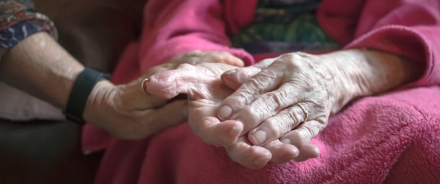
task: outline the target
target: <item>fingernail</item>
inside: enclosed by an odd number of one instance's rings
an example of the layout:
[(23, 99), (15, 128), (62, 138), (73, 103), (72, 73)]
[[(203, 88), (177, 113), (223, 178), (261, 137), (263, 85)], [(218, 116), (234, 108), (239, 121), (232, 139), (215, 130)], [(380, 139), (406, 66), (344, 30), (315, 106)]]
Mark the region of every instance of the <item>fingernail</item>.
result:
[(256, 145), (260, 145), (266, 141), (267, 136), (266, 132), (265, 132), (261, 130), (258, 130), (260, 131), (255, 132), (251, 137), (254, 142)]
[(224, 74), (228, 75), (236, 72), (236, 70), (231, 70), (224, 72)]
[(243, 129), (241, 126), (234, 126), (229, 132), (229, 134), (228, 132), (229, 137), (235, 137), (240, 134)]
[(291, 144), (291, 143), (290, 139), (287, 138), (283, 140), (280, 142), (287, 144)]
[(231, 117), (232, 112), (232, 108), (226, 105), (224, 106), (219, 110), (217, 114), (220, 119), (223, 120), (227, 119), (230, 115)]
[(262, 157), (257, 159), (253, 162), (253, 163), (257, 165), (264, 165), (269, 159), (266, 157)]

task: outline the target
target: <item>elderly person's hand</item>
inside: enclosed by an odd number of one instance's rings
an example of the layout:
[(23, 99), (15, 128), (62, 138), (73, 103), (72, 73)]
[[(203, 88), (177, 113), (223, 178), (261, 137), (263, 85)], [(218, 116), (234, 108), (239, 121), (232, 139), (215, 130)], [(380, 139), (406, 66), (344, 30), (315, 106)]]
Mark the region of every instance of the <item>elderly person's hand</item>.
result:
[[(102, 128), (123, 139), (142, 139), (167, 127), (186, 121), (187, 117), (187, 100), (172, 99), (172, 101), (156, 98), (144, 93), (141, 87), (144, 79), (157, 72), (173, 69), (183, 63), (197, 64), (203, 62), (222, 62), (240, 66), (244, 63), (239, 59), (227, 53), (219, 52), (206, 52), (194, 51), (175, 57), (165, 64), (151, 68), (144, 76), (127, 84), (121, 85), (114, 85), (106, 80), (100, 80), (93, 88), (87, 99), (82, 118), (87, 122), (95, 126)], [(43, 32), (34, 34), (23, 40), (5, 54), (0, 63), (0, 80), (10, 85), (48, 102), (61, 109), (65, 109), (72, 88), (80, 73), (84, 71), (84, 67), (55, 42), (48, 34)], [(173, 114), (171, 119), (169, 114)]]
[[(233, 83), (244, 83), (233, 94), (224, 100), (218, 113), (219, 118), (223, 120), (238, 120), (243, 123), (243, 132), (239, 135), (245, 135), (253, 145), (265, 145), (277, 139), (284, 143), (293, 145), (301, 152), (307, 152), (295, 160), (301, 161), (316, 156), (316, 148), (310, 147), (310, 140), (326, 127), (329, 115), (337, 112), (350, 101), (356, 98), (381, 93), (420, 77), (423, 70), (419, 64), (397, 56), (378, 51), (364, 50), (347, 50), (321, 55), (314, 55), (302, 53), (293, 53), (282, 55), (277, 58), (264, 60), (256, 65), (227, 72), (221, 77), (226, 81), (234, 81)], [(233, 136), (231, 140), (237, 139)]]
[[(311, 154), (316, 155), (316, 146), (312, 145), (304, 146), (309, 148), (306, 152), (298, 153), (295, 147), (289, 144), (284, 144), (277, 140), (271, 142), (263, 146), (256, 146), (251, 144), (245, 136), (238, 139), (231, 140), (231, 138), (238, 137), (242, 131), (243, 126), (241, 122), (234, 120), (230, 120), (222, 122), (218, 119), (216, 111), (218, 110), (222, 101), (234, 91), (227, 86), (239, 86), (239, 84), (228, 82), (224, 83), (220, 78), (221, 74), (237, 67), (219, 63), (204, 63), (195, 66), (186, 64), (180, 66), (178, 70), (171, 70), (158, 73), (150, 77), (149, 81), (146, 85), (149, 93), (160, 98), (168, 99), (176, 96), (180, 93), (188, 94), (189, 100), (189, 115), (188, 120), (193, 132), (205, 142), (212, 145), (221, 146), (227, 146), (226, 150), (233, 160), (251, 168), (256, 168), (263, 166), (270, 160), (275, 163), (284, 163), (294, 158), (307, 157)], [(255, 162), (259, 163), (257, 167), (252, 164)], [(312, 153), (307, 153), (308, 150), (312, 150)], [(239, 145), (232, 147), (227, 147), (231, 145)]]
[(163, 71), (176, 69), (182, 64), (197, 65), (201, 63), (207, 63), (211, 62), (218, 63), (226, 63), (230, 65), (242, 66), (244, 62), (228, 53), (222, 52), (210, 52), (192, 51), (173, 58), (167, 63), (150, 68), (142, 77), (125, 85), (114, 85), (109, 82), (99, 82), (90, 95), (85, 111), (84, 117), (87, 122), (104, 129), (110, 132), (120, 138), (134, 140), (144, 138), (161, 130), (170, 126), (186, 121), (188, 112), (187, 99), (182, 100), (170, 101), (172, 97), (161, 99), (149, 95), (144, 92), (144, 80), (154, 74)]
[[(148, 83), (146, 83), (148, 93), (160, 98), (169, 99), (174, 97), (182, 93), (188, 94), (189, 104), (189, 122), (192, 128), (193, 132), (201, 138), (207, 143), (219, 146), (228, 145), (232, 145), (237, 140), (231, 140), (225, 144), (220, 144), (231, 137), (237, 137), (241, 130), (233, 128), (236, 125), (240, 125), (240, 123), (235, 121), (228, 121), (221, 123), (216, 116), (216, 111), (221, 102), (228, 96), (232, 94), (233, 90), (227, 87), (220, 79), (221, 74), (229, 70), (237, 68), (233, 66), (221, 63), (202, 63), (204, 64), (194, 65), (184, 64), (179, 66), (178, 70), (170, 70), (158, 73), (150, 77)], [(211, 135), (220, 135), (213, 140)], [(224, 132), (230, 132), (226, 134), (221, 134)]]
[[(152, 94), (164, 97), (176, 95), (178, 91), (192, 95), (201, 93), (206, 95), (197, 95), (201, 98), (189, 103), (210, 105), (209, 110), (201, 108), (190, 110), (189, 121), (194, 132), (207, 143), (219, 146), (227, 146), (228, 153), (232, 159), (250, 168), (261, 168), (270, 160), (275, 163), (283, 163), (292, 159), (300, 161), (319, 156), (319, 149), (310, 143), (311, 139), (324, 129), (329, 115), (338, 111), (347, 103), (354, 98), (378, 93), (386, 91), (420, 76), (420, 69), (417, 64), (400, 57), (377, 51), (349, 50), (320, 55), (313, 55), (302, 53), (294, 53), (283, 55), (277, 58), (264, 60), (254, 66), (228, 71), (222, 75), (223, 83), (216, 79), (207, 83), (211, 79), (204, 76), (209, 70), (213, 70), (216, 66), (181, 67), (183, 71), (168, 71), (152, 76), (152, 80), (148, 85), (148, 91)], [(226, 84), (233, 89), (238, 88), (236, 92), (227, 98), (219, 106), (219, 98), (209, 100), (209, 86)], [(218, 116), (211, 110), (218, 108)], [(174, 92), (168, 94), (167, 89)], [(211, 92), (218, 92), (220, 88)], [(217, 117), (225, 121), (220, 122)]]
[[(186, 100), (178, 100), (168, 103), (164, 100), (153, 97), (144, 93), (141, 87), (142, 79), (138, 79), (128, 84), (120, 85), (114, 85), (108, 81), (102, 81), (97, 84), (90, 95), (84, 113), (84, 120), (88, 123), (97, 127), (101, 128), (122, 139), (131, 140), (137, 140), (145, 138), (163, 129), (186, 121), (187, 117), (187, 104)], [(168, 114), (173, 114), (172, 119)]]

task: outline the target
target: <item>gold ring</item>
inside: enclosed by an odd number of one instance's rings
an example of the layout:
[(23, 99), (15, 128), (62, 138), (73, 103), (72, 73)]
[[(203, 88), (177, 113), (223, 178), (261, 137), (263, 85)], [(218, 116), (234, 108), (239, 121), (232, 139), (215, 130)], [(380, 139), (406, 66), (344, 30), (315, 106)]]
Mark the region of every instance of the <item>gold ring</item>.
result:
[(146, 91), (144, 85), (146, 81), (149, 81), (149, 79), (147, 78), (143, 80), (141, 84), (142, 91), (146, 94), (149, 95)]
[(300, 107), (305, 115), (305, 117), (304, 122), (308, 121), (309, 115), (309, 114), (308, 112), (305, 108), (301, 103), (297, 103), (298, 107)]

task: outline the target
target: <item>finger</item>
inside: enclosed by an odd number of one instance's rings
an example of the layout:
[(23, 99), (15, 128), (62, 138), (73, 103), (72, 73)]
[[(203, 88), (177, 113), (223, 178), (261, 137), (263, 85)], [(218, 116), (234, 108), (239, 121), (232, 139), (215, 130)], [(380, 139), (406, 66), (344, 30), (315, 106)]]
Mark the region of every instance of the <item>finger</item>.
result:
[(232, 89), (235, 90), (239, 88), (243, 83), (253, 76), (261, 71), (261, 69), (256, 67), (250, 67), (246, 69), (237, 69), (228, 71), (222, 74), (221, 78), (226, 85), (227, 86)]
[(143, 79), (148, 78), (152, 75), (153, 75), (160, 72), (168, 70), (173, 70), (177, 68), (178, 66), (177, 64), (170, 62), (164, 64), (155, 66), (148, 69), (148, 71), (144, 73), (144, 75), (142, 77)]
[(303, 146), (302, 147), (299, 151), (299, 155), (292, 160), (296, 160), (294, 161), (299, 162), (305, 161), (311, 158), (318, 158), (320, 155), (320, 150), (316, 145), (312, 144), (307, 144)]
[(270, 142), (263, 147), (267, 149), (271, 152), (272, 156), (271, 162), (277, 164), (285, 163), (297, 157), (298, 157), (299, 153), (300, 153), (298, 149), (294, 146), (289, 144), (284, 144), (277, 139), (275, 140)]
[(150, 128), (155, 132), (161, 130), (170, 126), (182, 123), (188, 120), (188, 104), (187, 100), (178, 100), (170, 103), (163, 107), (145, 114), (145, 119), (149, 120), (151, 126)]
[(311, 140), (321, 131), (325, 128), (326, 122), (323, 121), (325, 120), (316, 121), (318, 120), (311, 120), (306, 122), (305, 122), (300, 125), (295, 129), (283, 136), (280, 140), (284, 143), (293, 145), (300, 149), (305, 145), (310, 143)]
[(240, 109), (251, 103), (261, 95), (278, 87), (283, 77), (283, 71), (275, 68), (271, 69), (270, 67), (258, 73), (249, 79), (242, 85), (231, 95), (224, 100), (218, 113), (219, 118), (223, 120), (229, 118), (232, 114), (236, 113)]
[(141, 110), (154, 108), (158, 108), (164, 106), (167, 102), (166, 100), (157, 98), (147, 94), (145, 92), (141, 87), (145, 87), (142, 84), (143, 80), (142, 78), (138, 78), (138, 79), (124, 85), (119, 85), (118, 88), (119, 89), (117, 94), (120, 98), (117, 99), (122, 99), (114, 102), (116, 105), (126, 107), (131, 107), (136, 110)]
[(225, 52), (218, 52), (216, 53), (221, 53), (216, 55), (216, 61), (227, 64), (235, 66), (242, 67), (244, 66), (244, 62), (240, 59), (236, 57), (229, 53)]
[[(254, 128), (260, 124), (265, 120), (275, 115), (282, 110), (294, 104), (295, 104), (303, 98), (303, 96), (299, 94), (298, 89), (293, 85), (289, 83), (283, 83), (280, 88), (274, 91), (268, 92), (260, 96), (253, 102), (249, 105), (239, 110), (239, 112), (232, 116), (235, 119), (239, 119), (243, 123), (244, 127), (244, 132), (247, 132)], [(291, 117), (296, 121), (289, 121), (289, 123), (298, 123), (298, 121), (303, 119), (298, 115), (302, 115), (304, 113), (295, 113), (300, 111), (295, 111), (294, 115), (298, 117)], [(259, 145), (266, 140), (261, 140), (255, 142)], [(298, 110), (295, 106), (294, 110)], [(280, 137), (275, 137), (276, 138)]]
[(236, 69), (228, 71), (222, 74), (221, 78), (225, 83), (226, 85), (232, 89), (236, 90), (237, 89), (246, 81), (251, 77), (260, 72), (264, 69), (271, 65), (275, 60), (276, 59), (266, 59), (259, 62), (252, 66)]
[(242, 131), (243, 127), (242, 123), (236, 120), (232, 120), (221, 122), (216, 118), (215, 114), (218, 108), (218, 106), (209, 101), (207, 102), (204, 98), (199, 100), (190, 100), (189, 111), (189, 123), (193, 132), (206, 143), (211, 145), (220, 146), (229, 146), (235, 143)]
[[(142, 139), (166, 128), (187, 121), (188, 113), (188, 102), (185, 100), (179, 100), (168, 104), (163, 107), (156, 110), (141, 110), (133, 112), (132, 117), (136, 117), (135, 120), (131, 121), (130, 124), (136, 124), (125, 127), (121, 127), (118, 129), (107, 130), (118, 137), (128, 140), (137, 140)], [(131, 130), (132, 133), (126, 135), (126, 131), (131, 131), (124, 128), (132, 129), (131, 128), (129, 128), (133, 126), (139, 127), (137, 129)], [(173, 116), (169, 116), (169, 114), (173, 114)]]
[(234, 144), (242, 131), (243, 130), (241, 122), (236, 121), (232, 120), (221, 122), (216, 118), (211, 116), (193, 117), (199, 115), (206, 114), (206, 108), (198, 108), (200, 109), (191, 110), (190, 112), (189, 123), (194, 134), (198, 136), (204, 142), (211, 145), (220, 146), (229, 146)]
[(145, 83), (146, 91), (150, 94), (156, 97), (165, 99), (169, 99), (174, 97), (181, 93), (188, 94), (191, 87), (198, 83), (202, 82), (203, 78), (199, 77), (198, 73), (193, 65), (186, 64), (180, 65), (178, 70), (169, 70), (160, 72), (153, 75), (149, 78), (148, 82)]
[(251, 66), (256, 67), (262, 69), (264, 69), (268, 67), (274, 63), (277, 59), (278, 58), (268, 58), (270, 59), (265, 59), (258, 62)]
[(180, 64), (187, 63), (193, 65), (198, 65), (198, 64), (210, 62), (223, 63), (235, 66), (242, 67), (245, 63), (240, 59), (227, 52), (209, 51), (204, 51), (194, 50), (178, 56), (173, 58), (170, 62), (173, 63)]
[[(290, 107), (285, 109), (284, 109), (274, 116), (270, 117), (265, 120), (256, 128), (250, 131), (249, 132), (248, 137), (251, 142), (256, 145), (264, 145), (274, 140), (276, 140), (296, 127), (305, 120), (306, 115), (302, 109), (298, 105), (294, 105)], [(246, 129), (243, 130), (246, 131)]]
[(242, 165), (251, 169), (258, 169), (264, 167), (271, 159), (271, 155), (270, 151), (262, 147), (256, 146), (251, 146), (249, 141), (243, 136), (241, 136), (234, 145), (225, 148), (230, 158), (236, 162), (240, 163)]

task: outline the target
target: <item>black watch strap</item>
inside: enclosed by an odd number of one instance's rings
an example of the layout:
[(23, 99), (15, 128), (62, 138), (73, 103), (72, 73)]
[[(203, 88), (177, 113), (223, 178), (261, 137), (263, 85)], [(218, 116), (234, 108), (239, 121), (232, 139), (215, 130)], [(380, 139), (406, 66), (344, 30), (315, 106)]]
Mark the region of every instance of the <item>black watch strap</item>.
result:
[(103, 77), (103, 73), (99, 72), (88, 67), (84, 67), (86, 68), (80, 73), (75, 82), (72, 89), (67, 102), (66, 108), (64, 112), (66, 119), (72, 121), (76, 123), (83, 123), (83, 115), (86, 104), (89, 96), (97, 82)]

